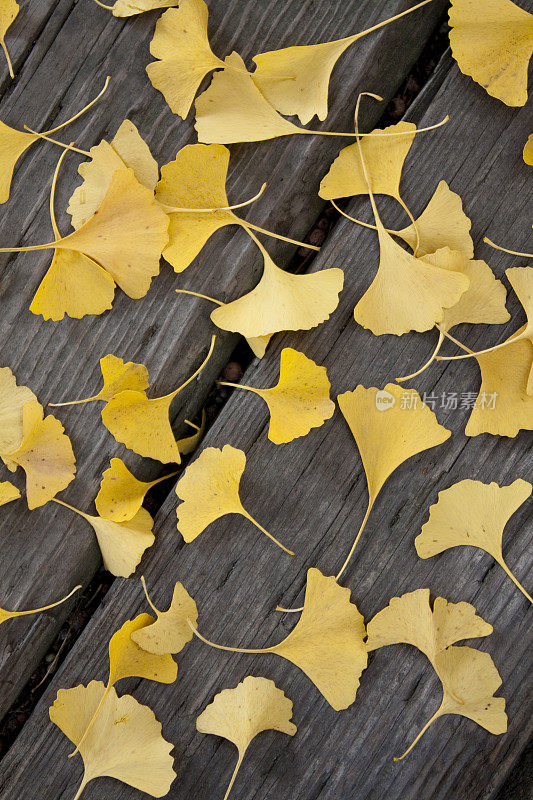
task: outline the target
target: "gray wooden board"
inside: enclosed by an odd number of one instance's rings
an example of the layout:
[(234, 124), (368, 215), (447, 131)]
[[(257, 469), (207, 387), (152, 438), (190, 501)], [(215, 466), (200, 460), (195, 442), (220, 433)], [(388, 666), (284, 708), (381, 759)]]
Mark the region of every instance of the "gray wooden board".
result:
[[(299, 669), (274, 656), (221, 653), (194, 640), (178, 657), (180, 675), (172, 688), (134, 679), (120, 684), (119, 692), (130, 691), (153, 708), (167, 738), (175, 744), (177, 777), (169, 798), (221, 798), (235, 764), (235, 748), (226, 741), (195, 732), (195, 719), (216, 693), (252, 674), (272, 678), (293, 700), (298, 733), (293, 739), (271, 732), (260, 735), (251, 747), (231, 795), (235, 800), (289, 797), (293, 800), (445, 800), (488, 800), (493, 797), (526, 745), (532, 726), (528, 654), (531, 643), (529, 604), (489, 556), (461, 547), (426, 561), (418, 559), (412, 543), (439, 491), (466, 477), (507, 484), (519, 477), (531, 479), (530, 434), (523, 432), (513, 439), (488, 436), (464, 437), (467, 411), (435, 409), (438, 417), (454, 434), (445, 444), (414, 457), (393, 474), (378, 500), (345, 581), (367, 621), (395, 595), (424, 586), (454, 602), (469, 600), (494, 627), (492, 636), (470, 643), (491, 653), (502, 676), (509, 717), (509, 733), (497, 737), (459, 716), (439, 719), (404, 762), (393, 762), (440, 704), (438, 681), (421, 653), (407, 646), (387, 647), (371, 656), (353, 707), (334, 713)], [(336, 572), (354, 537), (366, 504), (366, 483), (355, 444), (340, 413), (304, 438), (279, 447), (266, 440), (267, 412), (260, 399), (236, 390), (204, 441), (204, 446), (231, 444), (245, 450), (248, 461), (242, 483), (242, 502), (263, 525), (298, 553), (291, 559), (240, 517), (224, 517), (187, 546), (176, 531), (176, 497), (171, 493), (157, 517), (158, 543), (142, 565), (156, 605), (166, 608), (175, 580), (182, 581), (199, 604), (199, 629), (210, 639), (235, 646), (264, 647), (280, 641), (295, 623), (294, 617), (273, 612), (275, 604), (301, 601), (306, 569), (315, 564), (327, 575)], [(528, 109), (512, 110), (490, 98), (446, 60), (408, 115), (419, 124), (429, 124), (450, 113), (449, 126), (415, 140), (405, 171), (403, 194), (415, 214), (421, 211), (441, 178), (462, 195), (473, 225), (477, 256), (486, 258), (498, 275), (517, 261), (480, 243), (484, 234), (527, 250), (527, 224), (519, 210), (531, 201), (531, 179), (520, 155), (530, 124)], [(341, 220), (317, 258), (315, 266), (343, 266), (347, 284), (332, 320), (310, 333), (281, 336), (268, 358), (251, 366), (242, 382), (264, 388), (276, 382), (280, 348), (292, 345), (327, 367), (335, 395), (360, 383), (377, 386), (420, 364), (434, 346), (435, 333), (377, 338), (354, 323), (351, 311), (376, 271), (378, 254), (375, 234)], [(139, 582), (118, 579), (68, 657), (2, 764), (1, 800), (30, 800), (38, 786), (41, 800), (70, 800), (83, 770), (66, 757), (71, 745), (47, 718), (58, 688), (105, 677), (108, 634), (146, 607)], [(414, 383), (419, 392), (476, 392), (480, 384), (476, 362), (437, 363)], [(530, 506), (524, 506), (511, 518), (503, 544), (508, 563), (527, 587), (532, 582)], [(516, 297), (508, 295), (512, 320), (502, 327), (466, 326), (456, 334), (475, 349), (501, 340), (524, 321)], [(134, 789), (103, 779), (86, 788), (86, 800), (135, 798)], [(383, 215), (392, 226), (402, 221), (393, 205), (382, 204)], [(367, 202), (361, 198), (348, 205), (353, 213), (364, 214)]]
[[(166, 393), (185, 379), (205, 355), (211, 326), (205, 303), (191, 303), (173, 293), (177, 285), (200, 288), (215, 296), (235, 296), (252, 287), (261, 269), (257, 251), (243, 232), (233, 228), (217, 233), (188, 272), (178, 278), (166, 264), (147, 297), (134, 303), (118, 291), (113, 311), (96, 318), (48, 323), (28, 312), (30, 300), (49, 263), (50, 252), (2, 255), (0, 341), (0, 363), (11, 366), (20, 382), (30, 385), (43, 403), (91, 395), (100, 382), (98, 360), (108, 352), (147, 364), (155, 396)], [(12, 87), (4, 90), (0, 118), (14, 126), (50, 127), (82, 107), (100, 88), (107, 73), (113, 82), (97, 109), (61, 133), (86, 147), (113, 135), (123, 118), (133, 119), (161, 164), (171, 159), (180, 147), (196, 138), (191, 123), (172, 116), (161, 95), (149, 84), (145, 72), (157, 13), (119, 21), (90, 0), (24, 3), (9, 40), (18, 77)], [(81, 519), (52, 504), (29, 513), (23, 501), (3, 508), (0, 559), (1, 606), (24, 609), (63, 595), (79, 582), (86, 583), (99, 564), (99, 554), (92, 531)], [(338, 148), (339, 139), (297, 136), (233, 149), (228, 185), (231, 199), (249, 198), (268, 179), (268, 190), (250, 213), (251, 220), (290, 236), (303, 237), (322, 207), (317, 194), (318, 181)], [(412, 4), (401, 0), (380, 3), (306, 0), (295, 7), (282, 0), (244, 2), (210, 2), (210, 26), (214, 48), (221, 56), (235, 48), (249, 61), (255, 52), (291, 43), (333, 38), (365, 27)], [(437, 2), (418, 13), (416, 23), (400, 23), (365, 39), (347, 52), (335, 72), (328, 125), (335, 130), (352, 130), (356, 93), (364, 87), (390, 96), (409, 69), (446, 5)], [(2, 245), (51, 241), (47, 194), (59, 148), (40, 143), (28, 152), (18, 166), (9, 203), (2, 208)], [(0, 715), (5, 713), (47, 649), (69, 609), (69, 605), (4, 626), (0, 632)], [(58, 410), (78, 456), (78, 478), (62, 496), (88, 512), (101, 474), (111, 456), (123, 453), (101, 424), (99, 407), (94, 405)], [(221, 335), (212, 361), (201, 378), (177, 398), (171, 412), (178, 422), (199, 410), (211, 383), (234, 346), (236, 337)], [(75, 184), (78, 157), (71, 158), (58, 184), (57, 209), (64, 209)], [(155, 475), (161, 466), (126, 455), (126, 460), (142, 478)], [(284, 265), (295, 248), (271, 239), (268, 250)], [(366, 126), (374, 125), (380, 112), (376, 108), (364, 117)], [(57, 213), (60, 229), (67, 231), (67, 214)]]

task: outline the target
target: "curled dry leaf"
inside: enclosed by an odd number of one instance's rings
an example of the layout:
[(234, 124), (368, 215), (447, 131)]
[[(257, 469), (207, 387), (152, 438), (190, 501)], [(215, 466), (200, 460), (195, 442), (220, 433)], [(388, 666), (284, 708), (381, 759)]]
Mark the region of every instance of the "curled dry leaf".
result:
[(65, 602), (77, 591), (82, 587), (78, 585), (67, 595), (61, 599), (55, 602), (39, 608), (19, 611), (10, 611), (0, 608), (0, 624), (1, 624), (11, 619), (23, 616), (37, 614), (53, 608), (60, 605)]
[(216, 308), (211, 314), (212, 322), (222, 329), (240, 333), (249, 340), (286, 330), (308, 330), (327, 320), (338, 305), (338, 296), (343, 287), (344, 275), (342, 270), (335, 268), (327, 269), (312, 273), (294, 275), (285, 271), (276, 266), (263, 246), (256, 240), (264, 260), (264, 268), (262, 276), (256, 287), (249, 293), (234, 301)]
[(21, 494), (18, 488), (8, 481), (3, 481), (5, 482), (0, 482), (0, 506), (1, 506), (20, 498)]
[(330, 384), (325, 367), (318, 365), (302, 353), (291, 348), (284, 348), (281, 353), (280, 362), (280, 374), (278, 384), (270, 389), (261, 389), (223, 381), (220, 384), (250, 391), (260, 396), (266, 403), (270, 412), (270, 421), (268, 437), (275, 444), (287, 443), (296, 438), (307, 435), (312, 428), (319, 427), (334, 414), (335, 405), (330, 398)]
[(196, 460), (186, 468), (175, 489), (178, 498), (183, 501), (177, 507), (177, 527), (186, 542), (191, 542), (205, 530), (211, 523), (228, 514), (240, 514), (251, 522), (263, 533), (290, 555), (295, 555), (263, 528), (243, 507), (239, 494), (240, 481), (246, 465), (246, 457), (244, 452), (226, 444), (221, 450), (213, 447), (206, 447)]
[(76, 230), (86, 223), (99, 208), (109, 187), (114, 171), (131, 168), (136, 179), (149, 190), (154, 191), (158, 178), (158, 166), (147, 145), (140, 135), (135, 125), (129, 120), (123, 120), (111, 142), (104, 141), (88, 150), (92, 160), (80, 163), (77, 171), (83, 179), (82, 184), (76, 188), (70, 199), (67, 211), (72, 217), (72, 225)]
[(215, 56), (210, 47), (207, 32), (208, 8), (204, 0), (180, 0), (178, 8), (167, 11), (157, 21), (153, 40), (150, 45), (150, 52), (158, 61), (149, 64), (146, 69), (149, 78), (153, 86), (162, 93), (171, 110), (185, 120), (200, 84), (204, 77), (214, 69), (224, 68), (225, 63)]
[(87, 714), (87, 725), (79, 731), (79, 739), (76, 743), (76, 750), (70, 755), (75, 755), (78, 751), (83, 753), (82, 747), (88, 740), (88, 736), (94, 733), (94, 725), (102, 723), (97, 721), (104, 716), (106, 700), (111, 693), (115, 684), (125, 678), (137, 677), (165, 684), (173, 683), (177, 676), (178, 666), (169, 653), (158, 655), (146, 652), (135, 643), (131, 637), (134, 632), (154, 623), (154, 618), (147, 614), (142, 614), (131, 620), (127, 620), (119, 630), (114, 633), (109, 642), (109, 675), (107, 684), (92, 715)]
[(361, 674), (367, 663), (367, 655), (364, 642), (365, 630), (364, 621), (355, 604), (350, 601), (350, 590), (339, 586), (334, 577), (326, 577), (316, 568), (308, 569), (304, 606), (298, 623), (283, 641), (277, 645), (261, 649), (234, 648), (215, 644), (206, 639), (194, 628), (194, 633), (207, 644), (219, 649), (245, 653), (271, 653), (279, 655), (299, 667), (314, 684), (330, 705), (337, 711), (345, 709), (354, 702)]
[(128, 577), (134, 572), (147, 548), (151, 547), (155, 540), (152, 530), (153, 526), (153, 519), (146, 509), (140, 508), (131, 520), (119, 523), (97, 516), (87, 514), (62, 501), (56, 499), (55, 501), (81, 516), (91, 525), (95, 532), (101, 552), (104, 566), (109, 572), (118, 577)]
[[(118, 697), (114, 688), (107, 692), (102, 681), (91, 681), (88, 686), (80, 685), (70, 689), (59, 689), (56, 700), (49, 711), (51, 721), (78, 747), (84, 763), (84, 776), (74, 800), (78, 800), (89, 781), (99, 777), (112, 777), (154, 797), (162, 797), (167, 794), (176, 775), (173, 769), (173, 759), (170, 753), (174, 746), (162, 737), (162, 729), (152, 710), (140, 704), (130, 695)], [(98, 706), (102, 709), (81, 745), (80, 742)]]
[(501, 684), (501, 679), (490, 655), (468, 647), (453, 647), (460, 640), (490, 635), (493, 627), (477, 615), (474, 607), (467, 603), (452, 604), (440, 597), (436, 599), (432, 611), (429, 602), (429, 589), (420, 589), (392, 599), (387, 607), (378, 612), (368, 625), (367, 649), (371, 651), (387, 645), (406, 643), (416, 647), (427, 656), (442, 683), (443, 697), (440, 707), (425, 725), (399, 760), (406, 756), (433, 722), (442, 715), (451, 713), (468, 717), (492, 733), (501, 734), (507, 729), (507, 718), (504, 710), (505, 699), (492, 697)]
[(337, 396), (339, 407), (349, 426), (360, 453), (367, 481), (369, 500), (366, 514), (350, 551), (337, 576), (338, 580), (348, 565), (376, 499), (387, 479), (400, 465), (413, 456), (425, 450), (443, 443), (450, 437), (451, 432), (439, 424), (433, 411), (423, 403), (415, 390), (406, 390), (394, 384), (387, 384), (384, 390), (359, 386), (354, 390)]
[(143, 575), (141, 579), (148, 603), (156, 615), (156, 620), (151, 624), (134, 631), (131, 635), (132, 640), (145, 651), (161, 655), (168, 653), (178, 654), (193, 637), (193, 633), (190, 625), (196, 626), (198, 615), (196, 603), (179, 581), (175, 585), (172, 599), (169, 609), (164, 612), (159, 611), (155, 606), (149, 596)]
[(470, 76), (492, 96), (511, 106), (524, 106), (527, 100), (528, 67), (533, 51), (533, 16), (509, 0), (485, 0), (481, 5), (475, 0), (452, 0), (449, 15), (451, 49), (461, 71)]
[(62, 424), (51, 414), (45, 418), (42, 406), (34, 399), (24, 404), (22, 411), (23, 438), (17, 450), (4, 454), (3, 459), (9, 469), (14, 472), (19, 465), (26, 473), (26, 494), (29, 509), (35, 509), (53, 499), (57, 493), (67, 487), (74, 478), (76, 470), (74, 455), (69, 437), (65, 434)]
[(59, 403), (49, 403), (50, 406), (64, 406), (100, 400), (107, 403), (122, 391), (131, 390), (142, 392), (149, 387), (149, 378), (147, 369), (144, 365), (133, 362), (125, 362), (111, 353), (100, 359), (100, 365), (103, 381), (103, 387), (97, 394), (87, 398)]
[(95, 0), (97, 4), (106, 9), (112, 11), (113, 16), (118, 17), (127, 17), (137, 15), (148, 11), (171, 7), (178, 4), (181, 0), (116, 0), (112, 6), (106, 5), (100, 0)]
[(457, 546), (472, 546), (483, 550), (492, 556), (529, 600), (533, 600), (511, 572), (504, 559), (502, 549), (502, 542), (504, 529), (511, 516), (530, 496), (533, 488), (530, 482), (518, 479), (508, 486), (500, 486), (495, 483), (486, 484), (476, 480), (463, 480), (440, 492), (437, 503), (430, 507), (429, 519), (422, 527), (421, 533), (415, 538), (415, 545), (418, 555), (425, 559)]
[(138, 480), (129, 470), (120, 458), (112, 458), (108, 469), (104, 471), (98, 494), (95, 500), (95, 505), (100, 516), (115, 522), (125, 522), (131, 520), (137, 513), (141, 507), (145, 496), (149, 489), (161, 482), (177, 474), (171, 473), (148, 482)]
[(19, 4), (14, 0), (0, 0), (0, 44), (4, 52), (6, 59), (10, 76), (14, 79), (14, 74), (10, 56), (5, 41), (5, 36), (8, 29), (18, 14), (20, 9)]
[(166, 463), (181, 463), (180, 445), (176, 440), (170, 423), (169, 414), (170, 405), (174, 399), (202, 370), (213, 353), (216, 337), (213, 335), (207, 356), (195, 372), (180, 386), (168, 395), (157, 398), (148, 398), (144, 391), (132, 390), (124, 390), (115, 395), (102, 410), (102, 422), (118, 442), (142, 456), (147, 457)]
[(415, 6), (358, 33), (335, 41), (303, 46), (293, 46), (256, 55), (253, 60), (258, 67), (252, 75), (254, 82), (270, 103), (282, 114), (289, 116), (297, 115), (305, 126), (316, 114), (320, 120), (325, 120), (328, 113), (328, 91), (331, 74), (336, 63), (346, 49), (363, 37), (405, 16), (427, 4), (430, 0), (424, 0)]
[[(480, 368), (482, 381), (477, 400), (466, 425), (465, 432), (467, 436), (475, 436), (484, 433), (513, 437), (517, 435), (521, 429), (533, 431), (533, 394), (528, 394), (528, 384), (531, 380), (531, 367), (533, 359), (533, 345), (529, 339), (521, 339), (514, 341), (515, 335), (504, 342), (505, 347), (475, 357)], [(517, 332), (518, 336), (525, 331), (525, 327)], [(495, 398), (494, 405), (490, 401), (491, 397)]]
[(274, 730), (293, 736), (297, 730), (296, 726), (291, 722), (293, 707), (292, 701), (270, 680), (259, 677), (248, 676), (233, 689), (225, 689), (217, 694), (211, 704), (207, 706), (197, 719), (196, 726), (199, 732), (220, 736), (232, 742), (238, 749), (238, 760), (224, 797), (227, 800), (248, 747), (253, 739), (260, 733), (267, 730)]

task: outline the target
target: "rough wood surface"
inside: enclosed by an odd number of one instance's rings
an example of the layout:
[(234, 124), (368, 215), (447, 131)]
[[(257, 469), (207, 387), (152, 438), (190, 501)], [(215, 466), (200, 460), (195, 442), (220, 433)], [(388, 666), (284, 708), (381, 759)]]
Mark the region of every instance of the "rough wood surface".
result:
[[(227, 229), (215, 235), (186, 274), (178, 278), (166, 264), (147, 297), (137, 303), (118, 292), (113, 311), (99, 317), (48, 323), (28, 312), (29, 302), (49, 263), (50, 252), (1, 256), (0, 363), (11, 366), (20, 382), (30, 385), (43, 403), (91, 395), (100, 381), (98, 359), (108, 352), (147, 364), (155, 396), (168, 392), (186, 378), (205, 355), (211, 327), (205, 302), (191, 303), (173, 293), (177, 285), (203, 290), (215, 296), (233, 297), (254, 285), (260, 268), (258, 253), (242, 231)], [(114, 134), (123, 118), (131, 118), (148, 142), (160, 164), (170, 160), (181, 146), (196, 139), (190, 121), (183, 122), (171, 114), (163, 99), (148, 82), (144, 68), (150, 60), (148, 46), (158, 14), (146, 14), (119, 21), (90, 0), (35, 1), (25, 3), (8, 39), (17, 75), (14, 85), (4, 81), (0, 116), (7, 124), (50, 127), (81, 108), (111, 74), (112, 84), (96, 111), (62, 132), (64, 141), (73, 138), (84, 148)], [(29, 513), (23, 501), (2, 509), (0, 552), (1, 605), (10, 608), (31, 607), (68, 592), (77, 582), (86, 583), (98, 565), (100, 556), (91, 529), (80, 519), (53, 504)], [(322, 208), (317, 193), (319, 179), (339, 147), (338, 139), (294, 136), (272, 142), (233, 148), (229, 186), (230, 198), (248, 198), (268, 179), (268, 190), (250, 212), (250, 220), (290, 236), (302, 238)], [(222, 56), (236, 48), (248, 61), (255, 52), (284, 45), (337, 37), (367, 26), (412, 4), (403, 0), (378, 3), (358, 0), (305, 0), (296, 7), (281, 0), (228, 1), (210, 3), (210, 30), (215, 51)], [(352, 131), (356, 92), (365, 88), (390, 96), (407, 72), (446, 5), (440, 0), (418, 13), (416, 25), (400, 23), (365, 39), (347, 52), (335, 72), (328, 127)], [(50, 241), (47, 194), (59, 150), (51, 145), (34, 145), (18, 165), (9, 203), (2, 208), (2, 245)], [(64, 605), (47, 614), (2, 626), (0, 633), (0, 716), (6, 712), (47, 648), (70, 607)], [(78, 457), (78, 476), (63, 497), (88, 512), (109, 457), (123, 453), (100, 423), (100, 408), (95, 405), (58, 410)], [(199, 381), (175, 401), (172, 411), (178, 422), (199, 410), (211, 381), (225, 362), (236, 338), (221, 335), (212, 362)], [(59, 184), (56, 208), (63, 208), (76, 183), (77, 157), (71, 158)], [(283, 265), (294, 250), (289, 246), (270, 239), (269, 250)], [(126, 455), (141, 477), (155, 474), (160, 466)], [(367, 126), (373, 125), (380, 111), (374, 109), (364, 118)], [(67, 231), (68, 217), (58, 213), (60, 228)]]
[[(532, 726), (528, 654), (531, 644), (531, 611), (526, 600), (487, 555), (461, 547), (425, 562), (417, 558), (413, 542), (440, 490), (466, 477), (505, 484), (532, 475), (527, 432), (512, 439), (488, 436), (464, 437), (467, 411), (436, 408), (437, 416), (454, 434), (445, 444), (411, 459), (393, 474), (376, 505), (345, 581), (367, 621), (395, 595), (424, 586), (452, 601), (469, 600), (494, 627), (494, 634), (473, 644), (491, 653), (502, 676), (509, 717), (509, 733), (498, 738), (459, 716), (439, 719), (404, 762), (393, 763), (440, 703), (437, 681), (422, 654), (406, 646), (388, 647), (372, 655), (354, 706), (342, 713), (333, 712), (300, 670), (276, 657), (220, 653), (194, 640), (178, 657), (180, 672), (175, 686), (163, 687), (144, 681), (124, 681), (119, 688), (153, 707), (167, 737), (174, 742), (178, 777), (168, 796), (174, 800), (221, 798), (235, 764), (235, 750), (227, 741), (195, 732), (195, 719), (216, 693), (251, 674), (271, 677), (293, 700), (298, 733), (292, 740), (275, 733), (262, 734), (251, 747), (231, 795), (235, 800), (289, 797), (295, 800), (449, 800), (488, 800), (494, 796), (528, 741)], [(276, 603), (292, 604), (301, 599), (307, 567), (317, 564), (326, 575), (336, 571), (352, 541), (366, 506), (366, 484), (356, 446), (339, 412), (321, 428), (288, 445), (275, 446), (266, 439), (267, 413), (259, 398), (236, 390), (203, 444), (240, 446), (249, 458), (242, 485), (242, 500), (257, 519), (298, 553), (292, 560), (239, 517), (223, 517), (190, 545), (184, 545), (176, 529), (176, 499), (172, 492), (157, 518), (158, 544), (142, 565), (156, 605), (166, 606), (175, 580), (181, 580), (198, 602), (200, 631), (213, 640), (236, 646), (263, 647), (280, 641), (296, 620), (272, 611)], [(527, 109), (512, 110), (491, 99), (447, 60), (408, 116), (420, 124), (430, 124), (449, 112), (451, 120), (447, 128), (415, 140), (405, 172), (404, 196), (416, 214), (421, 211), (441, 178), (461, 194), (472, 221), (477, 256), (488, 260), (498, 276), (517, 261), (480, 243), (484, 234), (527, 250), (527, 226), (516, 209), (532, 202), (531, 180), (520, 154), (531, 125)], [(242, 382), (264, 387), (276, 382), (280, 349), (290, 344), (327, 367), (334, 396), (359, 384), (378, 386), (422, 362), (435, 344), (434, 334), (376, 337), (353, 323), (352, 309), (377, 270), (376, 235), (341, 220), (314, 265), (344, 267), (347, 284), (333, 319), (313, 332), (280, 337), (269, 358), (251, 366)], [(40, 800), (71, 800), (81, 775), (81, 763), (66, 759), (70, 744), (48, 721), (48, 709), (58, 688), (105, 677), (108, 634), (145, 607), (140, 583), (117, 580), (4, 761), (0, 790), (1, 800), (31, 800), (38, 785)], [(413, 383), (421, 393), (472, 392), (479, 388), (479, 370), (474, 362), (439, 363)], [(530, 506), (524, 506), (512, 518), (503, 544), (508, 563), (527, 587), (532, 580)], [(507, 303), (513, 319), (504, 327), (462, 327), (456, 334), (475, 349), (502, 340), (524, 320), (512, 292)], [(109, 780), (87, 787), (86, 799), (126, 800), (137, 795), (130, 788)], [(401, 221), (395, 207), (383, 204), (383, 215), (393, 226)], [(367, 202), (358, 198), (348, 208), (363, 215)]]

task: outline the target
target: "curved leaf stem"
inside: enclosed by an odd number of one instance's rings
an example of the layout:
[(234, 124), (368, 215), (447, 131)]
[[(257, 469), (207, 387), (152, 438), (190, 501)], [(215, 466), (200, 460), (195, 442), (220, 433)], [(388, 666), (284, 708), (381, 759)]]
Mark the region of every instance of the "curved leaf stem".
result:
[(436, 358), (437, 355), (441, 347), (445, 337), (445, 335), (443, 331), (439, 329), (439, 335), (437, 343), (431, 355), (427, 361), (416, 371), (406, 376), (399, 377), (395, 378), (396, 382), (403, 382), (411, 379), (417, 376), (426, 370)]
[(511, 250), (498, 245), (491, 241), (488, 237), (484, 237), (483, 241), (488, 244), (493, 248), (506, 253), (520, 257), (533, 258), (533, 253), (528, 253), (516, 251)]
[(29, 615), (42, 612), (53, 608), (62, 604), (68, 600), (75, 592), (82, 588), (82, 585), (77, 585), (71, 592), (61, 599), (53, 603), (43, 606), (43, 607), (27, 610), (12, 612), (9, 613), (13, 616), (20, 616)]
[(375, 498), (369, 497), (368, 505), (363, 519), (357, 534), (350, 550), (341, 568), (335, 578), (338, 581), (346, 569), (351, 559), (356, 547), (365, 527), (375, 501)]
[(243, 510), (243, 515), (259, 529), (263, 533), (284, 551), (289, 555), (294, 556), (294, 552), (290, 550), (286, 547), (277, 539), (271, 534), (259, 523), (250, 515), (247, 511)]
[(398, 757), (394, 757), (394, 762), (399, 761), (403, 759), (413, 748), (430, 726), (436, 719), (442, 715), (442, 705), (435, 713), (426, 723), (411, 744), (407, 749), (402, 755)]
[(0, 39), (0, 43), (4, 52), (8, 68), (9, 74), (12, 79), (15, 77), (11, 60), (4, 38), (3, 37)]
[(96, 97), (85, 106), (78, 112), (67, 120), (51, 129), (44, 131), (42, 135), (48, 136), (65, 127), (83, 115), (95, 104), (106, 91), (110, 81), (110, 76), (107, 76), (106, 80), (102, 89), (96, 96)]
[(235, 780), (238, 772), (243, 760), (244, 754), (239, 754), (238, 760), (233, 772), (228, 786), (225, 793), (223, 800), (227, 800)]
[(220, 645), (209, 640), (202, 635), (188, 618), (187, 623), (194, 635), (198, 638), (205, 644), (213, 648), (229, 652), (243, 653), (254, 654), (258, 654), (270, 652), (273, 648), (258, 649), (242, 648), (238, 648)]
[(499, 561), (500, 564), (508, 576), (514, 583), (517, 587), (524, 595), (528, 599), (530, 603), (533, 603), (533, 597), (529, 594), (507, 566), (506, 562), (502, 559), (503, 560)]

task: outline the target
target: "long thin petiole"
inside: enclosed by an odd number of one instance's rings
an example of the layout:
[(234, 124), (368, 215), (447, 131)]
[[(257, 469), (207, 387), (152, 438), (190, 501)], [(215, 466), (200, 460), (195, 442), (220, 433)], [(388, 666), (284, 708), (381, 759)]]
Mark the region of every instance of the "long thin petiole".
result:
[(61, 235), (57, 225), (54, 206), (55, 204), (55, 193), (58, 175), (63, 161), (67, 154), (67, 150), (64, 150), (59, 159), (53, 176), (50, 192), (49, 208), (51, 223), (54, 235), (56, 239), (60, 239)]
[[(263, 228), (242, 219), (241, 223), (250, 235), (250, 229), (276, 239), (319, 252), (320, 251), (320, 247), (284, 236), (278, 234)], [(256, 239), (253, 236), (250, 238)]]
[(53, 128), (42, 133), (47, 136), (48, 136), (65, 127), (83, 115), (95, 104), (106, 91), (110, 81), (110, 76), (107, 76), (105, 83), (101, 91), (97, 94), (95, 98), (91, 101), (73, 116)]
[(454, 337), (447, 331), (443, 329), (442, 330), (438, 324), (436, 326), (444, 335), (447, 338), (463, 350), (468, 353), (472, 353), (473, 351)]
[(150, 487), (152, 487), (172, 477), (176, 476), (176, 475), (180, 472), (176, 470), (176, 471), (166, 474), (157, 478), (150, 482)]
[(82, 588), (82, 585), (77, 585), (71, 592), (61, 599), (53, 603), (44, 606), (39, 608), (27, 610), (20, 611), (8, 612), (13, 616), (22, 616), (34, 614), (42, 612), (53, 608), (62, 604), (68, 600), (75, 592)]
[(184, 389), (187, 385), (193, 381), (204, 368), (210, 359), (213, 352), (216, 340), (216, 334), (212, 334), (211, 343), (207, 354), (205, 358), (198, 368), (193, 372), (191, 376), (182, 384), (170, 394), (173, 396), (175, 396)]
[(371, 27), (360, 32), (351, 37), (355, 41), (403, 17), (410, 14), (433, 1), (434, 0), (423, 0), (416, 5), (394, 16), (380, 22)]
[(335, 578), (337, 582), (339, 580), (346, 569), (350, 561), (365, 527), (375, 501), (375, 498), (369, 498), (368, 506), (358, 532), (350, 550), (341, 568)]
[(143, 589), (146, 597), (146, 599), (149, 605), (156, 614), (157, 615), (160, 613), (153, 603), (148, 593), (145, 579), (143, 575), (142, 574), (140, 578), (142, 585)]
[(533, 598), (525, 589), (511, 571), (503, 559), (499, 562), (500, 564), (508, 576), (514, 583), (517, 587), (524, 595), (528, 599), (530, 603), (533, 603)]
[(418, 229), (416, 221), (410, 210), (406, 204), (400, 196), (396, 198), (408, 216), (411, 221), (414, 231), (415, 231), (416, 241), (414, 252), (415, 258), (419, 248), (420, 242), (420, 238)]
[(227, 800), (232, 788), (238, 772), (243, 760), (244, 754), (239, 754), (238, 760), (235, 767), (230, 781), (225, 793), (223, 800)]
[(219, 306), (223, 306), (225, 304), (209, 296), (196, 292), (190, 290), (180, 289), (175, 289), (176, 293), (180, 293), (185, 294), (203, 299), (213, 303)]
[(445, 335), (443, 331), (439, 329), (439, 335), (437, 343), (431, 355), (427, 361), (416, 371), (406, 376), (398, 377), (396, 378), (396, 382), (403, 382), (411, 379), (417, 376), (426, 370), (436, 358), (437, 355), (441, 347), (445, 337)]
[(218, 386), (226, 386), (234, 388), (243, 389), (260, 395), (260, 390), (243, 384), (236, 383), (224, 381), (217, 381)]
[(79, 800), (88, 782), (88, 781), (85, 776), (84, 777), (73, 799), (74, 800)]
[(237, 204), (223, 207), (200, 208), (178, 207), (170, 206), (160, 202), (158, 203), (166, 213), (213, 213), (219, 211), (229, 211), (241, 208), (249, 205), (256, 201), (264, 192), (268, 184), (264, 183), (261, 188), (252, 198)]
[(498, 245), (492, 242), (488, 237), (484, 237), (483, 241), (488, 244), (495, 249), (499, 250), (506, 253), (520, 257), (533, 258), (533, 254), (511, 250)]
[(58, 407), (67, 406), (86, 403), (95, 401), (101, 398), (97, 395), (95, 395), (90, 397), (72, 401), (57, 403), (49, 403), (46, 405), (53, 407)]
[(85, 156), (89, 158), (92, 156), (88, 151), (75, 147), (73, 143), (67, 144), (51, 137), (47, 135), (34, 130), (28, 126), (24, 125), (25, 130), (34, 135), (35, 135), (44, 140), (59, 146), (67, 150), (78, 153)]
[(419, 733), (404, 753), (399, 757), (394, 757), (394, 761), (399, 761), (403, 759), (413, 748), (430, 726), (436, 719), (442, 715), (442, 705), (423, 727)]
[(3, 37), (0, 39), (0, 43), (4, 52), (7, 63), (9, 74), (12, 79), (15, 77), (11, 60), (8, 50)]
[(52, 498), (52, 501), (63, 506), (76, 513), (82, 516), (84, 516), (83, 512), (69, 504), (63, 501), (56, 498)]
[[(399, 136), (412, 135), (412, 131), (405, 131), (386, 133), (379, 132), (359, 133), (323, 131), (303, 129), (298, 129), (298, 133), (313, 135), (322, 135), (340, 137), (347, 137), (351, 138), (356, 137), (374, 137), (378, 135), (381, 136)], [(420, 128), (415, 131), (416, 134), (434, 130), (446, 124), (449, 120), (449, 116), (447, 115), (438, 123), (424, 128)], [(368, 95), (371, 93), (363, 93), (362, 94)]]
[(195, 636), (207, 645), (213, 648), (229, 652), (255, 654), (268, 653), (272, 648), (259, 649), (239, 648), (224, 646), (213, 642), (207, 639), (201, 634), (199, 632), (189, 619), (187, 619), (187, 623)]
[(113, 6), (106, 5), (99, 0), (94, 0), (95, 3), (99, 6), (107, 10), (112, 11), (113, 11)]
[(493, 352), (523, 339), (528, 338), (524, 333), (509, 339), (492, 347), (479, 351), (472, 351), (456, 356), (437, 356), (435, 360), (443, 361), (460, 360), (472, 357), (476, 357), (479, 355), (487, 354)]
[(259, 529), (263, 533), (284, 551), (293, 557), (294, 552), (285, 547), (281, 542), (272, 535), (249, 514), (248, 512), (244, 511), (243, 515)]

